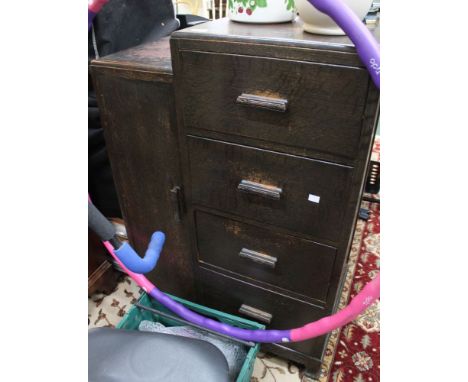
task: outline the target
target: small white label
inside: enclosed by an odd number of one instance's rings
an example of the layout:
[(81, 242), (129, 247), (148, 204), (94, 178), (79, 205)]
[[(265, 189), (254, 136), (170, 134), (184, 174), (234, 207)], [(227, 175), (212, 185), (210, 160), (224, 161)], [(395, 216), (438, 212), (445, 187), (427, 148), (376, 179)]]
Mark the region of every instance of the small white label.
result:
[(309, 194), (308, 197), (308, 201), (315, 203), (319, 203), (320, 201), (320, 196), (315, 195), (311, 194)]

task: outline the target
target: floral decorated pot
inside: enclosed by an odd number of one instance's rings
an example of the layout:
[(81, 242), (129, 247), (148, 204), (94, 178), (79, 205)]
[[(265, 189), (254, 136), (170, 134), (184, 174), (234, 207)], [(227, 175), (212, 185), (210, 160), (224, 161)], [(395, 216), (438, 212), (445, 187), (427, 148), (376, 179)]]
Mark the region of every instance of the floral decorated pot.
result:
[[(296, 4), (299, 15), (299, 17), (304, 21), (303, 28), (306, 32), (328, 35), (345, 35), (342, 29), (336, 25), (334, 21), (323, 13), (319, 11), (306, 0), (296, 0)], [(364, 19), (370, 8), (373, 0), (343, 0), (356, 14), (360, 19)]]
[(228, 14), (230, 19), (234, 21), (250, 23), (274, 23), (289, 22), (295, 19), (295, 0), (228, 0)]

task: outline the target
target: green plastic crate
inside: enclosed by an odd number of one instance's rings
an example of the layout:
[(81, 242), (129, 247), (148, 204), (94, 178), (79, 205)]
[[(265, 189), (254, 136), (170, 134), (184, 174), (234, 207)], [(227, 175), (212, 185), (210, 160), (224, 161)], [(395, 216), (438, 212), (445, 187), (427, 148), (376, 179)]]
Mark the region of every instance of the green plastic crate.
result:
[[(265, 329), (264, 325), (248, 320), (212, 309), (169, 295), (168, 295), (176, 301), (182, 304), (186, 307), (200, 314), (240, 328), (251, 329)], [(155, 322), (159, 322), (166, 326), (173, 326), (180, 325), (179, 322), (139, 308), (133, 305), (128, 312), (119, 323), (116, 328), (118, 329), (137, 330), (141, 321), (146, 320)], [(256, 344), (255, 346), (250, 348), (236, 381), (237, 382), (249, 382), (252, 374), (256, 356), (259, 350), (260, 345)], [(146, 293), (143, 293), (139, 300), (140, 304), (147, 307), (153, 308), (165, 313), (169, 313), (173, 315), (170, 311), (154, 299), (149, 297)]]

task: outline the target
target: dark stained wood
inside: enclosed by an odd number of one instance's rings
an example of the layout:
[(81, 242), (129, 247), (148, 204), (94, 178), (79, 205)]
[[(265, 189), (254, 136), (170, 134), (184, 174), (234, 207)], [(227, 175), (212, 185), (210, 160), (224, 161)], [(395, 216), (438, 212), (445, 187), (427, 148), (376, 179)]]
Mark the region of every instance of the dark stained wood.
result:
[[(345, 36), (329, 36), (310, 34), (302, 31), (302, 22), (298, 19), (292, 23), (264, 25), (244, 24), (229, 22), (226, 18), (215, 21), (173, 33), (172, 38), (177, 39), (180, 50), (228, 53), (261, 57), (277, 58), (342, 65), (349, 65), (359, 67), (364, 67), (357, 55), (353, 43)], [(377, 28), (373, 30), (374, 37), (379, 38), (380, 30)]]
[[(368, 84), (368, 73), (362, 69), (261, 58), (197, 52), (180, 52), (181, 70), (184, 74), (181, 91), (182, 96), (184, 125), (189, 128), (216, 131), (226, 134), (225, 139), (229, 140), (229, 134), (270, 142), (280, 142), (288, 145), (352, 158), (356, 156), (359, 144), (362, 118), (366, 100)], [(247, 107), (238, 103), (238, 97), (245, 93), (249, 93), (258, 96), (287, 100), (287, 111), (280, 113), (270, 110)]]
[(163, 290), (187, 298), (193, 298), (194, 288), (191, 256), (188, 249), (187, 236), (182, 223), (178, 218), (173, 193), (174, 187), (182, 187), (180, 174), (177, 138), (175, 128), (173, 90), (170, 84), (156, 80), (146, 80), (122, 78), (104, 70), (95, 70), (94, 75), (97, 97), (101, 110), (105, 136), (113, 173), (130, 241), (139, 254), (144, 254), (152, 234), (155, 230), (162, 230), (166, 235), (166, 242), (156, 269), (148, 274), (148, 278)]
[(144, 44), (121, 51), (101, 58), (92, 62), (94, 72), (102, 71), (123, 76), (133, 76), (129, 78), (154, 79), (165, 82), (172, 82), (172, 67), (169, 43), (169, 36), (160, 40)]
[[(256, 220), (262, 223), (274, 224), (312, 237), (328, 243), (336, 243), (340, 240), (347, 205), (350, 195), (352, 168), (320, 161), (207, 139), (189, 136), (187, 140), (190, 162), (191, 202)], [(283, 190), (279, 199), (267, 198), (263, 195), (241, 192), (238, 188), (243, 179)], [(318, 202), (309, 201), (315, 197), (319, 198)]]
[[(140, 254), (144, 251), (152, 231), (162, 229), (167, 235), (167, 242), (157, 270), (148, 277), (164, 290), (210, 307), (269, 321), (268, 327), (282, 329), (297, 327), (335, 312), (342, 286), (379, 110), (379, 95), (347, 37), (320, 36), (303, 33), (299, 22), (276, 25), (251, 25), (218, 20), (173, 33), (170, 43), (171, 55), (167, 40), (146, 44), (102, 58), (92, 64), (114, 174), (131, 241)], [(303, 364), (312, 372), (319, 370), (326, 336), (296, 344), (263, 345), (263, 349)]]
[[(201, 211), (196, 211), (195, 219), (198, 253), (198, 259), (201, 266), (242, 279), (248, 282), (289, 295), (294, 298), (314, 302), (325, 306), (327, 300), (329, 284), (336, 255), (336, 248), (331, 247), (316, 243), (312, 241), (288, 235), (281, 234), (273, 230), (259, 226), (243, 223), (234, 219), (228, 219)], [(269, 263), (264, 259), (254, 259), (240, 255), (243, 250), (247, 250), (268, 256)], [(275, 258), (273, 267), (271, 258)]]
[[(172, 37), (184, 39), (208, 40), (243, 43), (250, 42), (258, 44), (283, 46), (325, 50), (351, 53), (355, 54), (355, 50), (354, 45), (347, 36), (330, 36), (306, 33), (302, 29), (302, 21), (298, 19), (291, 23), (273, 24), (249, 24), (230, 22), (226, 17), (213, 22), (201, 24), (193, 27), (174, 32)], [(374, 37), (379, 38), (379, 28), (373, 31)]]

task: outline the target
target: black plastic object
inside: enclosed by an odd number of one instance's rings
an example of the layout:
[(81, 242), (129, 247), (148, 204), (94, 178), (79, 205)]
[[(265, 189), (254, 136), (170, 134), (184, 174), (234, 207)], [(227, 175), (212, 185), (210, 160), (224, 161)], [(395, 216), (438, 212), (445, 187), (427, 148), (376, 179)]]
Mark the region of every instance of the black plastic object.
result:
[(186, 14), (178, 14), (177, 17), (180, 23), (180, 29), (182, 29), (200, 24), (207, 22), (209, 19), (196, 15)]
[(114, 226), (92, 203), (88, 202), (88, 227), (98, 235), (102, 241), (109, 241), (113, 239), (116, 234), (116, 231)]
[(88, 336), (88, 382), (201, 382), (225, 382), (229, 381), (228, 363), (220, 350), (210, 343), (206, 341), (160, 333), (154, 333), (120, 330), (108, 328), (89, 329)]
[(93, 22), (93, 31), (89, 32), (88, 40), (89, 58), (96, 58), (95, 48), (97, 50), (98, 55), (102, 57), (140, 44), (149, 41), (155, 41), (170, 34), (179, 28), (179, 21), (176, 19), (172, 0), (111, 0), (101, 10), (95, 18)]

